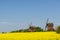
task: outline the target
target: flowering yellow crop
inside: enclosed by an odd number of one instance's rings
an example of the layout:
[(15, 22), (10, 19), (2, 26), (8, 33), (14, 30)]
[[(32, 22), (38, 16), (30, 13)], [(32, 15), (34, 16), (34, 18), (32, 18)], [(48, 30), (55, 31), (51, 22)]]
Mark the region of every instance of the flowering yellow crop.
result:
[(26, 33), (10, 33), (4, 34), (0, 34), (0, 40), (60, 40), (60, 34), (58, 34), (55, 32), (28, 32)]

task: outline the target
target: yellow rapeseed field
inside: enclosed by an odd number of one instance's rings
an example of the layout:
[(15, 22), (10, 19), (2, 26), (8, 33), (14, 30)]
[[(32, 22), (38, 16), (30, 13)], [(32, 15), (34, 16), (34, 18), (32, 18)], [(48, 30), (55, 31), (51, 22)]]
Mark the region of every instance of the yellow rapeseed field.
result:
[(55, 32), (24, 32), (26, 33), (20, 32), (22, 33), (10, 33), (4, 34), (0, 34), (0, 40), (60, 40), (60, 34), (58, 34)]

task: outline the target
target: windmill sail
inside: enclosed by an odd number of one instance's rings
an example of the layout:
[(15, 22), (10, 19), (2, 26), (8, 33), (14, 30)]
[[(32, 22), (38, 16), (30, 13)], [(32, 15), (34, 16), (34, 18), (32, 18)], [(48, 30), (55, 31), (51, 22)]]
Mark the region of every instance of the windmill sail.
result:
[(30, 28), (32, 25), (32, 21), (29, 26)]
[(49, 19), (47, 19), (45, 29), (46, 30)]

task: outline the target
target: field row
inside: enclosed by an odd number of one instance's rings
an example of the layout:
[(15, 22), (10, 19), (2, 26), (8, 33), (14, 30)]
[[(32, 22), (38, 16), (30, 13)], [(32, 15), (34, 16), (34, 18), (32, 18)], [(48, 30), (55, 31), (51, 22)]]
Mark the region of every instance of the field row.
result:
[(32, 33), (10, 33), (4, 34), (0, 34), (0, 40), (60, 40), (60, 34), (58, 34), (54, 32), (32, 32), (34, 33), (30, 32)]

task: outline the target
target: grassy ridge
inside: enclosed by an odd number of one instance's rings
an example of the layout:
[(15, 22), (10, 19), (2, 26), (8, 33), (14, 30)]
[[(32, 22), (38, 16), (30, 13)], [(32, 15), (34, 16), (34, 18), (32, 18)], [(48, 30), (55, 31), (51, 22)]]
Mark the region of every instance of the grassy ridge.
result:
[(28, 32), (30, 33), (27, 32), (25, 33), (10, 33), (4, 34), (0, 34), (0, 40), (60, 40), (60, 34), (58, 34), (55, 32)]

